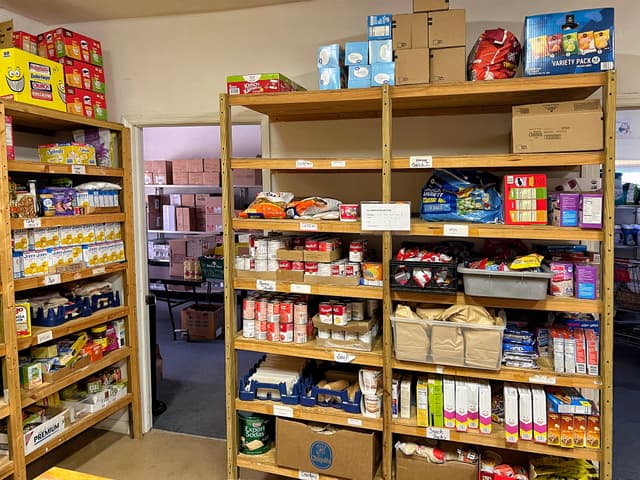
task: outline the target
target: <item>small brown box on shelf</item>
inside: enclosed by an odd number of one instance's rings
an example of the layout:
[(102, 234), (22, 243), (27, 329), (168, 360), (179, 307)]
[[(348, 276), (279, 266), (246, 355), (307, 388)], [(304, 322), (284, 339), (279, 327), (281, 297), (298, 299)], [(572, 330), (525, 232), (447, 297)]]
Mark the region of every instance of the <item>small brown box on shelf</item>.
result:
[(203, 172), (204, 170), (204, 163), (202, 158), (198, 158), (200, 159), (188, 159), (186, 160), (187, 164), (187, 171), (190, 173), (196, 173)]
[(430, 75), (430, 68), (429, 49), (425, 48), (409, 49), (396, 51), (396, 71), (395, 76), (397, 85), (403, 85), (429, 83)]
[(428, 459), (414, 455), (408, 456), (398, 452), (396, 455), (396, 480), (422, 480), (426, 478), (430, 480), (477, 480), (479, 473), (477, 464), (471, 464), (460, 462), (448, 462), (441, 464), (437, 464), (431, 463)]
[(205, 214), (205, 232), (223, 232), (223, 225), (222, 214), (217, 214), (213, 215)]
[(204, 193), (198, 193), (196, 194), (195, 195), (195, 205), (196, 207), (205, 208), (206, 206), (207, 198), (211, 195)]
[(203, 184), (213, 186), (220, 186), (220, 172), (204, 172), (202, 175), (203, 180)]
[(189, 339), (215, 339), (222, 335), (224, 330), (224, 309), (222, 304), (196, 304), (185, 308), (181, 312), (181, 325), (182, 329), (186, 329), (188, 332)]
[(216, 158), (206, 158), (204, 159), (203, 160), (203, 170), (206, 172), (220, 172), (221, 170), (221, 166), (220, 159)]
[(173, 184), (178, 185), (188, 185), (189, 179), (189, 173), (187, 172), (174, 172), (173, 175)]
[(207, 196), (204, 205), (205, 210), (206, 214), (222, 214), (222, 196)]
[(193, 231), (196, 227), (196, 221), (195, 208), (191, 207), (178, 207), (176, 210), (176, 222), (178, 231)]
[(182, 204), (181, 194), (171, 194), (169, 195), (170, 199), (170, 205), (181, 206)]
[(282, 270), (276, 270), (276, 280), (278, 281), (294, 283), (300, 283), (304, 281), (304, 271)]
[(157, 184), (172, 184), (172, 166), (171, 162), (167, 161), (152, 161), (152, 171), (154, 175), (154, 182)]
[(466, 51), (465, 47), (450, 47), (452, 48), (434, 49), (430, 50), (430, 63), (429, 74), (431, 83), (458, 82), (466, 81)]
[(428, 48), (428, 17), (427, 13), (416, 13), (414, 14), (401, 14), (393, 16), (393, 50), (424, 48)]
[(435, 49), (440, 48), (457, 47), (466, 45), (466, 18), (464, 9), (457, 9), (453, 10), (429, 12), (429, 48)]
[(148, 229), (153, 230), (161, 230), (163, 227), (163, 215), (162, 211), (156, 211), (148, 210)]
[(279, 249), (276, 253), (276, 257), (278, 260), (299, 261), (304, 261), (304, 250), (297, 250)]
[(195, 201), (195, 195), (193, 194), (181, 194), (180, 197), (180, 205), (186, 207), (194, 207), (196, 206)]
[(188, 161), (184, 159), (177, 159), (172, 161), (172, 167), (173, 173), (179, 172), (182, 173), (187, 173), (188, 171)]
[(154, 176), (153, 172), (148, 171), (144, 171), (144, 185), (150, 185), (154, 184)]
[(147, 195), (147, 203), (149, 211), (153, 211), (162, 212), (163, 205), (167, 205), (171, 204), (169, 195)]
[(413, 12), (428, 12), (442, 10), (449, 10), (449, 0), (413, 0)]
[(232, 175), (233, 185), (245, 186), (246, 185), (262, 185), (262, 170), (242, 169), (234, 169)]

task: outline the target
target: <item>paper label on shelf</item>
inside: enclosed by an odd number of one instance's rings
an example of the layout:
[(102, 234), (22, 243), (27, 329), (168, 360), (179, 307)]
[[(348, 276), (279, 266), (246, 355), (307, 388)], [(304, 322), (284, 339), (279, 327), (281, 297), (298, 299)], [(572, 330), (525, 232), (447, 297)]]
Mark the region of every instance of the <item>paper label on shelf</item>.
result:
[(272, 280), (263, 280), (260, 279), (256, 280), (256, 290), (267, 291), (272, 291), (272, 292), (276, 291), (276, 282)]
[(320, 477), (318, 473), (308, 472), (302, 471), (298, 471), (298, 477), (296, 477), (300, 480), (319, 480)]
[(314, 165), (313, 161), (305, 160), (303, 160), (299, 159), (301, 160), (296, 160), (296, 168), (299, 169), (313, 169)]
[(53, 332), (51, 331), (47, 331), (37, 335), (36, 340), (37, 340), (37, 344), (40, 344), (49, 341), (53, 339)]
[(529, 377), (529, 383), (543, 384), (548, 385), (555, 385), (557, 380), (555, 376), (539, 375), (534, 375)]
[(347, 420), (347, 424), (351, 426), (355, 426), (358, 427), (362, 426), (362, 420), (353, 418), (348, 418)]
[(41, 219), (39, 218), (27, 218), (29, 219), (24, 219), (23, 226), (23, 228), (27, 229), (32, 228), (40, 228), (41, 226)]
[(61, 275), (59, 274), (53, 274), (49, 275), (44, 276), (44, 282), (43, 282), (45, 286), (53, 285), (61, 283)]
[(433, 157), (429, 155), (427, 156), (409, 156), (409, 168), (424, 169), (432, 168), (433, 164)]
[(331, 163), (331, 167), (334, 168), (345, 168), (346, 166), (346, 161), (344, 160), (332, 160)]
[(313, 232), (317, 232), (318, 230), (318, 224), (316, 223), (309, 223), (301, 222), (299, 225), (299, 230), (302, 231)]
[(464, 237), (469, 237), (469, 226), (464, 224), (445, 224), (443, 228), (443, 233), (445, 236)]
[(94, 268), (92, 271), (93, 275), (98, 275), (106, 273), (106, 268), (104, 267), (97, 267), (99, 268)]
[(74, 174), (86, 175), (86, 166), (84, 165), (72, 165), (71, 169), (71, 173)]
[(436, 373), (439, 374), (444, 374), (444, 367), (439, 365), (437, 365), (436, 368)]
[(282, 417), (293, 418), (293, 410), (291, 407), (279, 405), (274, 405), (273, 408), (273, 415)]
[(446, 441), (450, 440), (450, 430), (446, 428), (438, 427), (427, 427), (426, 432), (426, 437), (431, 439), (440, 440), (446, 440)]
[(310, 294), (311, 292), (311, 285), (303, 284), (291, 284), (290, 287), (290, 293)]
[(369, 202), (363, 202), (361, 205), (361, 226), (362, 230), (377, 231), (409, 231), (411, 228), (411, 207), (410, 202), (384, 203)]
[(355, 360), (356, 356), (350, 353), (334, 351), (333, 354), (334, 358), (334, 362), (335, 361), (339, 363), (349, 363)]

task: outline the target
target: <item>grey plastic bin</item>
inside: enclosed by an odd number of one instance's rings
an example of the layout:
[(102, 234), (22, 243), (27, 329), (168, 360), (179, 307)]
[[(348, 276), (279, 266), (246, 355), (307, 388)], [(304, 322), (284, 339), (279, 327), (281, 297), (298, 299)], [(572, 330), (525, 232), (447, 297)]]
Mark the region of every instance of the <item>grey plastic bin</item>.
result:
[(463, 264), (459, 264), (457, 270), (463, 277), (464, 290), (466, 294), (477, 296), (521, 299), (532, 300), (544, 300), (547, 296), (549, 280), (555, 275), (543, 266), (544, 272), (512, 272), (490, 271), (470, 268), (466, 268)]

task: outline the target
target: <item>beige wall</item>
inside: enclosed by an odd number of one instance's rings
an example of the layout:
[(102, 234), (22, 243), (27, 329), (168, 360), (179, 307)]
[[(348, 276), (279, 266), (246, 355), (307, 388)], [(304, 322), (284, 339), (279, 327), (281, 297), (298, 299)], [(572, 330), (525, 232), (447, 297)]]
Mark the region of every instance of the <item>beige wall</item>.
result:
[(36, 35), (45, 31), (49, 28), (46, 25), (16, 14), (6, 9), (0, 8), (0, 22), (10, 19), (13, 19), (14, 23), (14, 30), (22, 30), (32, 34)]

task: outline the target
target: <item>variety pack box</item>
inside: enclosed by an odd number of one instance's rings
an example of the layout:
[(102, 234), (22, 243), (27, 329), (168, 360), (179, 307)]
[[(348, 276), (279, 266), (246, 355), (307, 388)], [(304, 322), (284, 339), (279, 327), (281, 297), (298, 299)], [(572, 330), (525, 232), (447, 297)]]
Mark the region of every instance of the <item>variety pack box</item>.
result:
[(524, 42), (524, 76), (552, 75), (603, 71), (614, 69), (614, 8), (601, 8), (531, 16), (525, 17)]
[(72, 31), (62, 28), (58, 28), (38, 35), (37, 39), (38, 43), (38, 52), (40, 56), (53, 60), (58, 60), (59, 58), (68, 57), (95, 65), (102, 66), (103, 64), (102, 47), (100, 42)]
[(449, 0), (413, 0), (413, 12), (427, 12), (443, 10), (449, 10)]
[(5, 72), (5, 81), (0, 83), (0, 97), (61, 111), (66, 111), (63, 70), (60, 64), (16, 48), (0, 49), (0, 70)]
[(287, 77), (279, 73), (263, 73), (259, 74), (235, 75), (227, 77), (227, 93), (230, 95), (281, 92), (300, 91), (305, 89)]
[(106, 98), (104, 94), (98, 93), (88, 90), (71, 87), (67, 87), (66, 94), (67, 112), (84, 116), (88, 118), (94, 118), (100, 120), (107, 120), (107, 111)]
[(504, 216), (506, 224), (546, 224), (548, 212), (547, 209), (547, 195), (546, 174), (520, 174), (518, 175), (506, 175), (504, 178), (504, 204), (505, 212)]
[(13, 47), (26, 51), (33, 54), (38, 54), (37, 43), (37, 36), (31, 34), (23, 31), (13, 31)]
[(59, 60), (63, 66), (65, 82), (67, 86), (86, 90), (90, 90), (99, 93), (105, 93), (105, 77), (103, 67), (93, 65), (70, 58), (65, 57)]

